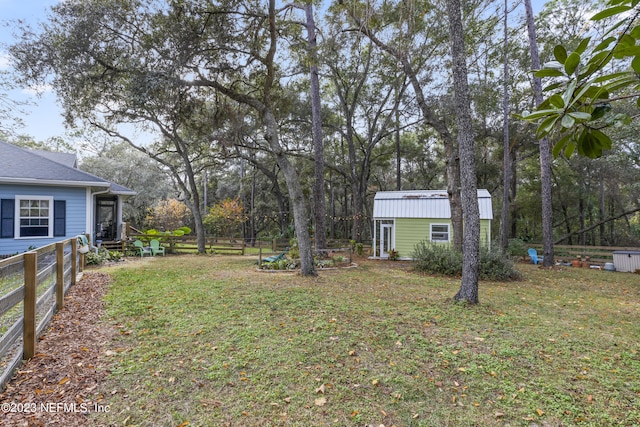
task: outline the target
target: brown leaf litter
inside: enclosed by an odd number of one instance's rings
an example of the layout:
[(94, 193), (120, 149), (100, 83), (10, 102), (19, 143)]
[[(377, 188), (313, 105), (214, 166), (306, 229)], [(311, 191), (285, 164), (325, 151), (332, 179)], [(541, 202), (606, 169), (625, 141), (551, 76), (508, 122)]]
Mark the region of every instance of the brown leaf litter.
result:
[(108, 373), (108, 365), (105, 359), (105, 350), (115, 333), (113, 327), (100, 320), (104, 312), (103, 297), (110, 279), (106, 273), (85, 272), (82, 279), (70, 288), (65, 298), (64, 308), (55, 315), (48, 329), (36, 343), (36, 355), (24, 365), (20, 366), (0, 397), (1, 412), (0, 421), (1, 426), (24, 426), (29, 427), (52, 426), (77, 426), (92, 425), (90, 415), (105, 408), (97, 392), (100, 382)]

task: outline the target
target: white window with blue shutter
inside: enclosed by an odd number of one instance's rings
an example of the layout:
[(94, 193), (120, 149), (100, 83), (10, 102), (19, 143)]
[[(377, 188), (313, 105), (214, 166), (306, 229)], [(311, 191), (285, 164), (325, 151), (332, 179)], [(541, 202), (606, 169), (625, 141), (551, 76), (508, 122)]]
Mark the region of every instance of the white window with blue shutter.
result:
[(17, 239), (58, 237), (66, 235), (66, 203), (63, 199), (54, 201), (52, 196), (16, 196), (15, 199), (1, 199), (0, 204), (0, 238), (13, 238)]
[(49, 238), (53, 237), (53, 197), (49, 196), (16, 196), (15, 222), (16, 234), (15, 238)]

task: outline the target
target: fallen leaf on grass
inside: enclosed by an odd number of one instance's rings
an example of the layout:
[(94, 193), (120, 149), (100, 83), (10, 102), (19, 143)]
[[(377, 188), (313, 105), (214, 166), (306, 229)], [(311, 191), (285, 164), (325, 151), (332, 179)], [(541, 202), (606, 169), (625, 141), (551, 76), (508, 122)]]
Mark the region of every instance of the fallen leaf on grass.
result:
[(539, 416), (545, 415), (543, 414), (546, 413), (542, 410), (538, 408), (537, 407), (536, 412), (538, 415)]
[(320, 407), (324, 406), (327, 402), (326, 398), (322, 397), (314, 400), (314, 402), (316, 406), (320, 406)]
[(67, 377), (63, 378), (63, 379), (59, 381), (59, 385), (62, 385), (68, 382), (70, 380), (68, 379), (70, 378)]
[(323, 383), (321, 386), (316, 389), (315, 388), (315, 393), (320, 393), (324, 394), (325, 392), (325, 386)]

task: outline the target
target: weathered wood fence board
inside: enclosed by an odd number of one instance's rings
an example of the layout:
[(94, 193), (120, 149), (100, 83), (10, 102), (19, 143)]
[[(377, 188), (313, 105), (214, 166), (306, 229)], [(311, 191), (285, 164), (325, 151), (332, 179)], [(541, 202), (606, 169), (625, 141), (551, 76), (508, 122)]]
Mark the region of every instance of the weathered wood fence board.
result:
[[(81, 273), (84, 257), (77, 251), (76, 238), (61, 241), (23, 254), (0, 260), (0, 288), (5, 294), (0, 296), (0, 330), (2, 334), (0, 338), (0, 359), (3, 363), (3, 370), (0, 374), (0, 388), (3, 388), (21, 362), (34, 356), (36, 352), (37, 339), (47, 327), (55, 312), (63, 308), (65, 292), (74, 284)], [(22, 302), (21, 311), (19, 306)]]

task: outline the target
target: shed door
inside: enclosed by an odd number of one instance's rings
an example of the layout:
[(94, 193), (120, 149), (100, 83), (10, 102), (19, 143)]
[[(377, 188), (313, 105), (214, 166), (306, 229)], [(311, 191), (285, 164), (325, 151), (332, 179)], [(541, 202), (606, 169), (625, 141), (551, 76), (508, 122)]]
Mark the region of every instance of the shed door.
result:
[(380, 257), (388, 257), (390, 252), (393, 247), (393, 224), (389, 224), (381, 223), (380, 226)]

